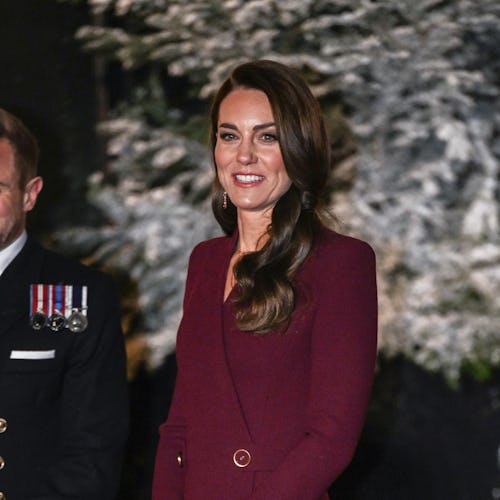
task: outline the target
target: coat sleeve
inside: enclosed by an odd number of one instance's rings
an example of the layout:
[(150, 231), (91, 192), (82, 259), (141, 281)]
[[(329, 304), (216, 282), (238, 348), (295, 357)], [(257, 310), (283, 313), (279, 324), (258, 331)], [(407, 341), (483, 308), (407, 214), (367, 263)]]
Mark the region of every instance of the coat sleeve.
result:
[(377, 312), (375, 257), (372, 249), (365, 243), (354, 240), (353, 244), (327, 259), (323, 256), (319, 261), (320, 267), (314, 287), (314, 298), (317, 303), (316, 316), (313, 326), (311, 342), (311, 366), (306, 431), (303, 437), (287, 455), (279, 466), (259, 485), (251, 496), (251, 500), (315, 500), (321, 497), (352, 459), (363, 425), (370, 396), (376, 358)]
[[(184, 494), (185, 462), (187, 462), (186, 449), (186, 426), (183, 406), (181, 384), (182, 371), (178, 362), (178, 370), (176, 383), (167, 419), (159, 428), (159, 439), (155, 461), (152, 489), (152, 500), (183, 500)], [(191, 297), (195, 276), (196, 258), (198, 247), (194, 248), (189, 262), (184, 297), (184, 311)]]
[(184, 497), (184, 480), (185, 472), (184, 463), (186, 460), (186, 450), (185, 439), (186, 427), (182, 416), (178, 413), (180, 409), (179, 391), (175, 390), (171, 405), (168, 419), (160, 426), (159, 433), (160, 435), (157, 450), (153, 477), (152, 496), (152, 500), (182, 500)]
[(98, 500), (113, 500), (118, 492), (124, 449), (128, 431), (128, 417), (129, 413), (126, 374), (126, 359), (123, 336), (120, 323), (118, 302), (113, 283), (109, 276), (99, 275), (88, 288), (88, 329), (80, 333), (73, 333), (75, 340), (69, 353), (62, 382), (60, 406), (60, 441), (53, 445), (58, 448), (57, 459), (48, 466), (44, 477), (48, 480), (42, 484), (34, 485), (36, 493), (31, 499), (46, 500), (58, 498), (90, 498)]

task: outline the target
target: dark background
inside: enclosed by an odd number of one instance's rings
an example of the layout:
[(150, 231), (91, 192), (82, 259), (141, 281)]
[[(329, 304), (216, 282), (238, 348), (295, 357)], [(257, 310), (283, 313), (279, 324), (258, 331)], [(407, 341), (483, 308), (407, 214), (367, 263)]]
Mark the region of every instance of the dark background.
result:
[[(488, 500), (500, 498), (500, 372), (496, 372), (488, 382), (480, 383), (465, 378), (460, 388), (451, 390), (440, 376), (427, 373), (404, 359), (385, 360), (380, 358), (372, 402), (361, 442), (353, 462), (331, 491), (333, 500), (396, 500), (425, 499)], [(103, 80), (96, 78), (96, 63), (81, 51), (73, 36), (77, 28), (89, 21), (87, 8), (46, 0), (0, 0), (0, 105), (21, 117), (37, 136), (41, 146), (40, 172), (46, 182), (36, 210), (30, 215), (29, 230), (50, 243), (50, 233), (65, 226), (99, 221), (99, 215), (86, 202), (86, 179), (93, 171), (105, 168), (102, 144), (95, 131), (97, 120), (106, 113), (102, 92), (104, 86), (107, 98), (113, 99), (126, 79), (114, 70)], [(120, 496), (121, 500), (148, 500), (156, 438), (156, 428), (166, 415), (175, 375), (175, 360), (171, 356), (158, 371), (152, 374), (142, 370), (130, 384), (132, 424)]]
[(85, 199), (86, 180), (90, 172), (102, 167), (102, 154), (99, 140), (95, 132), (98, 108), (93, 60), (83, 54), (73, 38), (77, 27), (89, 21), (86, 7), (60, 3), (55, 0), (40, 1), (34, 0), (0, 0), (0, 105), (20, 117), (38, 138), (41, 148), (39, 171), (46, 181), (36, 209), (30, 216), (29, 222), (31, 231), (41, 235), (68, 224), (88, 221), (93, 212), (81, 209)]

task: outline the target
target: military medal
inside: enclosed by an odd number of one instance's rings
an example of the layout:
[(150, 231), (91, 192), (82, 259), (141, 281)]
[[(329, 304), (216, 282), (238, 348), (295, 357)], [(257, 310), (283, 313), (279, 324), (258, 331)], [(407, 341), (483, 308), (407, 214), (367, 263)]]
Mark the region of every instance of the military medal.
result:
[(86, 316), (87, 312), (87, 289), (86, 285), (81, 287), (72, 287), (72, 309), (67, 321), (67, 326), (70, 331), (74, 333), (79, 333), (84, 331), (88, 325), (88, 321)]
[(88, 327), (87, 310), (87, 286), (63, 285), (37, 284), (32, 284), (30, 287), (30, 325), (35, 330), (40, 330), (46, 326), (54, 332), (65, 331), (69, 331), (75, 333), (83, 332)]
[(87, 318), (81, 311), (75, 310), (69, 317), (67, 321), (67, 326), (70, 331), (75, 333), (79, 333), (83, 331), (87, 328), (88, 322)]
[(30, 324), (34, 330), (39, 330), (44, 327), (47, 323), (47, 318), (42, 312), (38, 311), (37, 311), (31, 315), (30, 320)]
[(63, 308), (65, 291), (66, 291), (66, 287), (63, 285), (48, 285), (51, 292), (51, 297), (52, 313), (48, 319), (48, 324), (49, 328), (53, 331), (59, 331), (65, 326), (66, 322), (66, 318), (61, 312)]
[(47, 323), (47, 317), (45, 314), (44, 286), (35, 284), (30, 286), (30, 324), (34, 330), (38, 330), (42, 329)]

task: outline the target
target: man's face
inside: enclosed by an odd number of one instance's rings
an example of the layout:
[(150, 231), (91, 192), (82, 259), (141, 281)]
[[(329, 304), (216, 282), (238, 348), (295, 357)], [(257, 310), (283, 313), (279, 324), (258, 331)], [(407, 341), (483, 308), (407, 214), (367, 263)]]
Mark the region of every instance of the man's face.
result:
[(26, 217), (26, 213), (34, 207), (37, 196), (43, 186), (41, 177), (32, 178), (22, 189), (19, 183), (19, 175), (15, 167), (15, 161), (14, 152), (9, 141), (5, 139), (0, 139), (0, 250), (5, 248), (20, 236), (25, 227)]

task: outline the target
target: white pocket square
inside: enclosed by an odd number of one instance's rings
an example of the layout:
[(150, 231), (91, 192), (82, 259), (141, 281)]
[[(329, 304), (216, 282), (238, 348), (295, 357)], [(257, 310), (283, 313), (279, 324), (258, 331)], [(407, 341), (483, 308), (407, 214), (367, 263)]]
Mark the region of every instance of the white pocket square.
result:
[(55, 349), (53, 350), (12, 350), (10, 355), (10, 359), (27, 360), (34, 360), (55, 359)]

